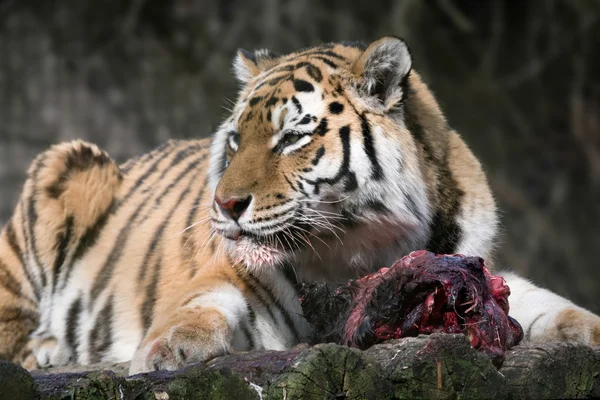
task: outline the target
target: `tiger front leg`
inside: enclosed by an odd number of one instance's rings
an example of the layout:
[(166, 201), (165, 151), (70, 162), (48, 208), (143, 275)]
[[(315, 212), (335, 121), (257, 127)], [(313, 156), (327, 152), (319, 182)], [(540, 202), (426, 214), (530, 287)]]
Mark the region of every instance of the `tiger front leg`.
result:
[(227, 283), (216, 288), (193, 294), (185, 299), (171, 316), (159, 323), (153, 324), (135, 354), (130, 369), (130, 374), (158, 370), (174, 370), (180, 368), (185, 364), (205, 361), (220, 355), (228, 354), (232, 349), (239, 350), (246, 350), (250, 348), (251, 344), (246, 336), (240, 334), (240, 327), (245, 324), (249, 314), (249, 308), (240, 290), (232, 284)]
[(527, 280), (515, 274), (506, 273), (502, 274), (511, 290), (510, 300), (510, 315), (522, 325), (525, 335), (524, 340), (531, 343), (566, 342), (595, 346), (600, 346), (600, 316), (595, 314), (548, 290), (536, 286)]

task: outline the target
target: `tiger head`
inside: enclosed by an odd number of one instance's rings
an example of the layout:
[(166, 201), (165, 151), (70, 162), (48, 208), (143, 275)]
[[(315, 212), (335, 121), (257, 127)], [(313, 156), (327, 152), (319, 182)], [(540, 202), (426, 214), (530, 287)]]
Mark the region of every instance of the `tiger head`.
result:
[[(346, 258), (346, 264), (359, 266), (373, 261), (371, 251), (394, 247), (419, 248), (427, 239), (431, 215), (426, 175), (431, 173), (423, 161), (418, 135), (427, 136), (434, 130), (447, 130), (445, 120), (433, 98), (412, 68), (411, 55), (404, 41), (394, 37), (384, 37), (367, 46), (351, 43), (335, 43), (311, 48), (281, 56), (262, 50), (251, 52), (239, 50), (234, 62), (234, 70), (242, 86), (237, 102), (213, 138), (209, 180), (214, 190), (211, 218), (213, 229), (224, 237), (229, 254), (250, 268), (281, 264), (293, 258), (322, 260), (321, 254)], [(434, 139), (428, 145), (431, 154), (436, 155), (436, 143)], [(418, 132), (412, 132), (412, 126), (418, 118)]]

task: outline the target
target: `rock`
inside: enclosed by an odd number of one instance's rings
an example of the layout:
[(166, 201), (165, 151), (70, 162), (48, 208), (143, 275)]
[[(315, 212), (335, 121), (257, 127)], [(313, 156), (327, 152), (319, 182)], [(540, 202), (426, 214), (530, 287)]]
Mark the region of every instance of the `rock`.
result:
[(527, 345), (519, 346), (507, 353), (505, 361), (500, 371), (506, 378), (509, 390), (514, 398), (575, 398), (600, 397), (600, 351), (585, 346), (562, 343), (541, 346)]
[(43, 398), (48, 400), (71, 399), (191, 399), (259, 399), (259, 393), (241, 377), (229, 371), (208, 370), (203, 364), (184, 368), (178, 371), (159, 371), (127, 377), (121, 377), (110, 371), (96, 371), (77, 373), (43, 374), (36, 378), (37, 387)]
[(222, 357), (208, 363), (209, 368), (227, 368), (241, 375), (250, 382), (263, 387), (267, 398), (284, 399), (360, 398), (377, 399), (391, 398), (391, 385), (386, 379), (382, 379), (383, 371), (380, 365), (369, 358), (359, 350), (335, 344), (320, 344), (305, 350), (297, 349), (281, 352), (255, 352), (237, 356)]
[(0, 360), (0, 398), (14, 400), (26, 400), (38, 398), (37, 397), (36, 383), (31, 375), (26, 370), (19, 366), (7, 361)]
[(472, 348), (466, 336), (459, 334), (433, 334), (429, 336), (421, 335), (417, 337), (390, 341), (383, 344), (374, 346), (364, 352), (382, 366), (386, 376), (392, 382), (394, 398), (405, 399), (427, 398), (432, 399), (471, 398), (502, 399), (508, 397), (508, 391), (504, 377), (500, 374), (488, 356)]
[[(498, 370), (487, 355), (473, 349), (463, 334), (433, 334), (395, 340), (375, 345), (364, 351), (334, 344), (320, 344), (312, 347), (302, 346), (283, 351), (255, 351), (218, 357), (206, 363), (190, 365), (176, 371), (159, 371), (126, 377), (127, 364), (104, 364), (32, 372), (36, 387), (42, 399), (235, 399), (303, 399), (342, 398), (365, 399), (473, 398), (500, 399), (529, 398), (576, 398), (600, 396), (600, 349), (564, 344), (550, 344), (542, 346), (520, 345), (507, 352), (505, 364)], [(32, 383), (32, 378), (27, 372), (6, 362), (12, 374)], [(4, 378), (4, 365), (0, 364), (0, 379)], [(14, 395), (9, 400), (25, 398)], [(21, 385), (11, 391), (19, 393)]]
[(117, 377), (126, 377), (128, 374), (130, 362), (116, 363), (105, 362), (107, 363), (99, 363), (91, 365), (69, 365), (61, 367), (53, 367), (45, 369), (29, 371), (34, 378), (41, 378), (48, 374), (71, 373), (80, 373), (98, 370), (103, 370), (112, 371)]

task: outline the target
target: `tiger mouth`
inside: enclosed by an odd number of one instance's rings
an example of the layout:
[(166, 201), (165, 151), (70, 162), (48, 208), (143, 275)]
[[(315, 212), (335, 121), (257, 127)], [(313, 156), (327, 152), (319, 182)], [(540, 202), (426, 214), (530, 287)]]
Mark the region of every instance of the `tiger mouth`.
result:
[(261, 234), (242, 229), (231, 232), (221, 232), (222, 236), (236, 243), (244, 242), (262, 246), (267, 246), (282, 251), (292, 251), (301, 249), (307, 246), (307, 236), (310, 231), (310, 226), (307, 224), (294, 224), (284, 229), (268, 234)]
[(311, 234), (311, 226), (307, 223), (296, 221), (284, 228), (272, 233), (264, 234), (244, 229), (238, 229), (234, 231), (225, 231), (219, 232), (221, 236), (234, 242), (237, 247), (241, 243), (269, 247), (280, 251), (291, 252), (302, 249), (309, 245), (308, 238)]

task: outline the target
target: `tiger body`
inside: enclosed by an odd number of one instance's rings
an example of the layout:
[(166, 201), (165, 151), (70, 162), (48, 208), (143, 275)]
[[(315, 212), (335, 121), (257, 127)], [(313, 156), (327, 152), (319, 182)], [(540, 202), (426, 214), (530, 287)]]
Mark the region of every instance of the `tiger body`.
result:
[[(385, 37), (367, 47), (351, 44), (330, 44), (279, 57), (264, 51), (238, 53), (234, 66), (242, 87), (238, 101), (211, 141), (171, 141), (152, 152), (119, 166), (94, 145), (78, 141), (54, 146), (33, 161), (20, 201), (0, 237), (0, 356), (32, 368), (77, 363), (132, 360), (131, 373), (157, 369), (175, 369), (190, 361), (201, 361), (234, 350), (289, 348), (311, 333), (297, 299), (296, 284), (308, 280), (343, 281), (376, 270), (417, 249), (482, 256), (490, 267), (498, 223), (495, 203), (480, 164), (456, 132), (451, 130), (431, 93), (414, 70), (404, 41)], [(515, 275), (505, 275), (512, 290), (511, 313), (524, 327), (529, 341), (565, 340), (600, 345), (600, 318), (562, 298)]]

